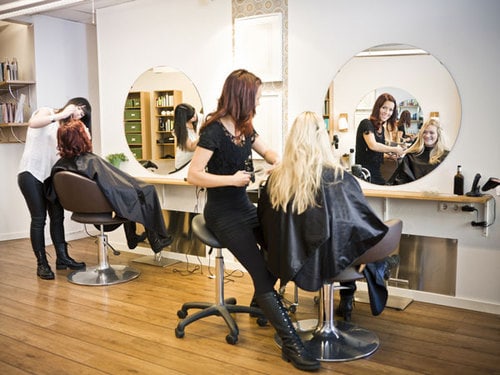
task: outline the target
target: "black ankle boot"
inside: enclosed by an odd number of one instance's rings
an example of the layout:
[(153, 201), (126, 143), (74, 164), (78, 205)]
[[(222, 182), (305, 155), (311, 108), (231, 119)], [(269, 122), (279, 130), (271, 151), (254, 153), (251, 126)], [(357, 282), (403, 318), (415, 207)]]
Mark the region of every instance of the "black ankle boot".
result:
[(77, 270), (85, 268), (86, 266), (84, 262), (78, 262), (70, 257), (67, 251), (67, 242), (62, 244), (54, 244), (55, 249), (57, 257), (56, 264), (56, 269), (60, 270), (68, 268), (73, 270)]
[(353, 309), (354, 297), (353, 295), (345, 296), (341, 296), (339, 305), (335, 311), (336, 315), (341, 316), (343, 317), (344, 321), (349, 322), (351, 321), (351, 314)]
[(49, 265), (47, 261), (45, 250), (41, 250), (39, 251), (35, 251), (35, 253), (37, 260), (37, 276), (42, 279), (47, 280), (51, 280), (55, 278), (55, 276)]
[[(255, 295), (252, 298), (252, 299), (249, 306), (251, 307), (260, 308), (259, 304), (257, 302)], [(249, 313), (250, 317), (257, 318), (261, 316), (253, 313)]]
[(163, 249), (164, 248), (170, 245), (173, 241), (173, 237), (169, 235), (166, 237), (161, 237), (155, 232), (153, 232), (148, 230), (146, 231), (147, 235), (148, 241), (150, 244), (151, 248), (155, 254), (160, 253)]
[(351, 314), (353, 309), (354, 301), (354, 296), (356, 289), (356, 285), (355, 281), (347, 281), (345, 282), (341, 282), (340, 284), (342, 288), (340, 290), (340, 301), (335, 313), (337, 316), (341, 316), (345, 321), (350, 322), (351, 320)]
[(306, 371), (317, 371), (320, 367), (320, 362), (309, 354), (305, 348), (292, 323), (288, 314), (287, 310), (283, 305), (279, 296), (275, 291), (273, 291), (256, 296), (256, 301), (266, 317), (274, 328), (281, 339), (282, 343), (282, 357), (285, 361), (290, 362), (298, 369)]

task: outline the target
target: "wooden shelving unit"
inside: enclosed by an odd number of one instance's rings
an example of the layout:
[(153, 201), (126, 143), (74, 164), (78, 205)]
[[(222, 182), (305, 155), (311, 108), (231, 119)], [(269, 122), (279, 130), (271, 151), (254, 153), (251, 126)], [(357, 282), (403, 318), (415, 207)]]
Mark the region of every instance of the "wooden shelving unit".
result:
[[(19, 123), (9, 122), (0, 122), (0, 143), (21, 143), (25, 142), (28, 123), (26, 122)], [(0, 81), (0, 97), (8, 94), (17, 101), (18, 99), (18, 93), (19, 89), (28, 88), (28, 93), (27, 97), (29, 101), (29, 89), (36, 83), (33, 81), (28, 81), (13, 80), (9, 81)]]
[(152, 104), (151, 127), (152, 153), (152, 160), (156, 159), (175, 158), (176, 142), (173, 129), (174, 123), (174, 110), (176, 106), (182, 102), (182, 91), (176, 90), (160, 90), (153, 92)]
[(127, 143), (132, 153), (137, 160), (146, 160), (151, 159), (150, 116), (150, 92), (130, 92), (127, 97), (124, 112), (124, 126)]

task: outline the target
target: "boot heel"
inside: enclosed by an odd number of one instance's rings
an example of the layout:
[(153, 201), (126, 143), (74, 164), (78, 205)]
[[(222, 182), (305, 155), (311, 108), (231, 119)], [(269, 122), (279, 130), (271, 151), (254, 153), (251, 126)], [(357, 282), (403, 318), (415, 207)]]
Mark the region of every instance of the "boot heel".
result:
[(68, 266), (66, 264), (56, 263), (56, 269), (59, 270), (64, 270), (68, 268)]

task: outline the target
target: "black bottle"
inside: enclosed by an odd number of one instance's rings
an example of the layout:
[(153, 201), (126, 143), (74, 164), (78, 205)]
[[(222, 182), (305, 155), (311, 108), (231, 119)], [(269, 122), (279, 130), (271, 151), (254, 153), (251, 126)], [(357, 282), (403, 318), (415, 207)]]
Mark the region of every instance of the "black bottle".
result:
[(459, 195), (463, 195), (464, 193), (464, 177), (462, 173), (461, 172), (461, 165), (457, 165), (457, 172), (454, 177), (454, 194)]

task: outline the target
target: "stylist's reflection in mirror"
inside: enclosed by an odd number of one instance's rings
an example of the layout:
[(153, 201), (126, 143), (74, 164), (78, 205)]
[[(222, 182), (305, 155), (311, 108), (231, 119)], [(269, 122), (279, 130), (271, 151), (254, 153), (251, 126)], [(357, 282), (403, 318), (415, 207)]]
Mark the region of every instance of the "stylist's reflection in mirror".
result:
[(400, 157), (404, 150), (399, 146), (389, 146), (385, 144), (385, 133), (384, 129), (389, 126), (393, 128), (396, 127), (397, 113), (396, 100), (390, 93), (382, 93), (376, 100), (369, 118), (362, 120), (358, 127), (356, 137), (356, 151), (355, 160), (356, 164), (361, 164), (364, 168), (368, 169), (371, 175), (371, 182), (375, 184), (384, 185), (386, 184), (381, 172), (381, 168), (384, 158), (384, 153), (390, 154), (393, 157)]
[(420, 130), (416, 140), (412, 146), (406, 150), (404, 157), (396, 170), (389, 180), (387, 185), (397, 185), (412, 182), (426, 175), (435, 169), (445, 158), (449, 152), (443, 142), (442, 129), (439, 120), (435, 118), (430, 118)]
[(198, 143), (198, 134), (197, 129), (198, 117), (195, 108), (189, 104), (183, 103), (176, 106), (174, 113), (174, 132), (176, 139), (175, 165), (175, 169), (179, 170), (191, 161), (195, 149)]

